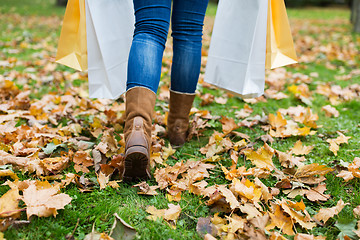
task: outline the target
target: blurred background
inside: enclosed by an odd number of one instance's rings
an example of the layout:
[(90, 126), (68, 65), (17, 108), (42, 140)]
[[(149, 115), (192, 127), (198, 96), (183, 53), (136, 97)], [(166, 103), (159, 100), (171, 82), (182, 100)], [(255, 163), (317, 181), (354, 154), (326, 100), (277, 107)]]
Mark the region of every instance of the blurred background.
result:
[[(352, 6), (351, 5), (353, 1), (354, 0), (285, 0), (286, 5), (289, 7), (294, 7), (309, 6), (313, 5), (314, 6), (327, 6), (332, 4), (336, 4)], [(61, 6), (65, 6), (67, 4), (67, 0), (57, 0), (57, 4)], [(214, 3), (218, 3), (218, 0), (209, 0)]]
[[(336, 6), (347, 7), (351, 9), (351, 15), (350, 20), (354, 25), (354, 29), (353, 27), (354, 32), (360, 33), (360, 0), (285, 0), (286, 6), (291, 8), (295, 7), (299, 8), (300, 7), (307, 7), (312, 6), (323, 7)], [(67, 0), (56, 0), (56, 4), (59, 6), (66, 6), (67, 2)], [(219, 0), (210, 0), (213, 4), (217, 4)]]

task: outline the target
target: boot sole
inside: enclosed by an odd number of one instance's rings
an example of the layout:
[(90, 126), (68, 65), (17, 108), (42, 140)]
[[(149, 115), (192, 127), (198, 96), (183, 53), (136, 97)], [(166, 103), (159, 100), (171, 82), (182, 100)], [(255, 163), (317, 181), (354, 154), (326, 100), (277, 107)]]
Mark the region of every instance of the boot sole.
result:
[(148, 169), (148, 165), (149, 161), (148, 152), (146, 148), (139, 146), (134, 146), (127, 149), (125, 156), (125, 171), (123, 179), (126, 182), (130, 182), (138, 180), (145, 180), (150, 179), (151, 176)]

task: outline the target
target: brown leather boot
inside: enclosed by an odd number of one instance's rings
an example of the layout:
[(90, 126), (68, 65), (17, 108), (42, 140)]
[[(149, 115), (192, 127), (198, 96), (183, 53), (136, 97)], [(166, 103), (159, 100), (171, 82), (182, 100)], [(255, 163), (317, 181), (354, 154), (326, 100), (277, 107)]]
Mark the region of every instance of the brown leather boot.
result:
[(149, 89), (142, 87), (136, 87), (129, 89), (126, 93), (126, 115), (124, 131), (125, 141), (125, 164), (124, 181), (132, 181), (138, 179), (146, 179), (151, 177), (149, 166), (151, 142), (151, 138), (152, 120), (156, 98), (155, 93)]
[(189, 125), (189, 114), (196, 94), (191, 94), (175, 92), (170, 89), (170, 99), (168, 121), (167, 119), (168, 137), (170, 142), (173, 147), (179, 147), (183, 145), (186, 141), (188, 135)]

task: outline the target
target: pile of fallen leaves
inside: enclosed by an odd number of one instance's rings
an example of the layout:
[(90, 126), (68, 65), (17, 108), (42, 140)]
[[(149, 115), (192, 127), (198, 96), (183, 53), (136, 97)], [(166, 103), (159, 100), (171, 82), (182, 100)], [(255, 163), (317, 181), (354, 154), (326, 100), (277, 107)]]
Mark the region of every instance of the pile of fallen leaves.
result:
[[(360, 99), (360, 85), (355, 83), (343, 88), (337, 85), (318, 83), (315, 89), (308, 87), (318, 76), (316, 72), (307, 75), (280, 68), (268, 73), (265, 95), (259, 98), (246, 100), (243, 109), (234, 108), (236, 118), (218, 116), (212, 112), (195, 108), (191, 109), (191, 126), (189, 140), (205, 136), (207, 132), (212, 131), (207, 144), (198, 149), (202, 156), (187, 160), (179, 160), (172, 166), (166, 161), (177, 151), (165, 144), (168, 92), (168, 78), (160, 88), (156, 113), (154, 117), (152, 144), (151, 165), (157, 185), (150, 186), (146, 181), (135, 185), (139, 190), (139, 194), (156, 195), (161, 191), (166, 193), (169, 204), (167, 209), (157, 209), (153, 206), (147, 206), (148, 220), (162, 219), (174, 228), (182, 210), (178, 203), (185, 192), (200, 196), (214, 213), (210, 217), (197, 219), (197, 230), (204, 239), (285, 239), (291, 235), (296, 239), (325, 239), (325, 237), (306, 234), (317, 226), (326, 227), (329, 220), (339, 214), (348, 203), (340, 200), (332, 208), (321, 208), (322, 204), (334, 197), (327, 193), (326, 174), (334, 174), (346, 182), (360, 177), (360, 157), (355, 157), (352, 163), (343, 163), (340, 171), (330, 166), (309, 161), (306, 156), (315, 148), (301, 141), (305, 136), (319, 136), (329, 147), (329, 154), (337, 155), (340, 148), (352, 137), (339, 130), (331, 139), (319, 134), (318, 115), (312, 107), (314, 93), (323, 95), (331, 104), (321, 107), (328, 117), (338, 117), (339, 113), (335, 107), (338, 103)], [(55, 48), (50, 39), (32, 39), (24, 37), (9, 42), (2, 42), (1, 46), (11, 52), (27, 49), (41, 49), (40, 53), (32, 54), (33, 61), (25, 61), (12, 56), (0, 61), (0, 66), (4, 73), (0, 75), (0, 176), (9, 189), (0, 199), (0, 230), (5, 231), (8, 227), (28, 224), (33, 215), (40, 217), (56, 216), (57, 212), (71, 202), (71, 197), (66, 194), (66, 185), (75, 184), (83, 194), (96, 188), (119, 187), (123, 171), (124, 138), (123, 134), (125, 102), (123, 98), (116, 101), (87, 98), (86, 83), (77, 88), (73, 82), (86, 80), (86, 74), (58, 70), (54, 60)], [(294, 22), (294, 35), (300, 62), (325, 64), (330, 70), (336, 67), (330, 60), (337, 59), (346, 62), (350, 66), (356, 66), (359, 52), (351, 38), (344, 39), (346, 45), (335, 42), (322, 45), (320, 41), (327, 37), (326, 31), (318, 33), (319, 39), (298, 33), (309, 25)], [(268, 113), (254, 114), (254, 106), (272, 99), (279, 100), (291, 97), (297, 99), (298, 105)], [(229, 93), (217, 98), (201, 90), (214, 88), (200, 80), (200, 89), (197, 93), (201, 108), (216, 102), (220, 108), (232, 97)], [(289, 137), (300, 139), (288, 151), (282, 152), (272, 147), (272, 142)], [(238, 131), (243, 127), (250, 128), (259, 127), (264, 133), (256, 139)], [(171, 62), (171, 47), (167, 46), (162, 74), (167, 75)], [(37, 90), (49, 83), (56, 87), (56, 91), (40, 94)], [(336, 77), (345, 81), (360, 74), (356, 68), (348, 74)], [(303, 199), (317, 206), (318, 211), (309, 213)], [(97, 182), (84, 176), (91, 171), (96, 172)], [(19, 172), (26, 173), (31, 179), (19, 181)], [(210, 179), (214, 175), (223, 179), (221, 185)], [(351, 236), (360, 237), (360, 230), (358, 226)], [(354, 209), (354, 216), (360, 216), (360, 206)], [(221, 123), (221, 128), (214, 129), (213, 121)], [(21, 211), (26, 211), (27, 219), (21, 219)], [(206, 62), (206, 50), (203, 50), (203, 67)], [(103, 233), (102, 239), (111, 239), (107, 234)], [(205, 35), (205, 47), (210, 37)], [(17, 70), (20, 65), (24, 70)]]

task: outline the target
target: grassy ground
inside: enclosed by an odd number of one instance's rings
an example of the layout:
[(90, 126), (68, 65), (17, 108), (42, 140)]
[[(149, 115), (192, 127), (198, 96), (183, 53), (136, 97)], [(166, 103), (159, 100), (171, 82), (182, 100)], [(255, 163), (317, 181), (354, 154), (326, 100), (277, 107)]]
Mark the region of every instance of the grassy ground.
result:
[[(213, 216), (204, 199), (189, 193), (184, 194), (180, 202), (182, 212), (174, 230), (166, 222), (159, 220), (154, 222), (146, 219), (148, 215), (145, 210), (150, 204), (158, 208), (166, 208), (168, 203), (165, 191), (160, 191), (158, 196), (139, 196), (136, 189), (122, 182), (119, 188), (115, 189), (108, 187), (101, 191), (98, 184), (91, 193), (82, 193), (75, 184), (67, 186), (64, 191), (74, 199), (55, 217), (43, 218), (33, 217), (30, 224), (17, 229), (9, 228), (5, 233), (5, 239), (64, 239), (68, 235), (73, 235), (77, 239), (84, 239), (85, 235), (91, 232), (93, 225), (97, 232), (108, 232), (114, 220), (113, 214), (117, 213), (137, 230), (139, 239), (201, 239), (195, 228), (199, 217)], [(67, 82), (39, 84), (37, 77), (21, 76), (32, 62), (46, 58), (53, 58), (56, 51), (56, 41), (60, 31), (60, 22), (65, 8), (55, 7), (52, 1), (38, 0), (34, 1), (22, 0), (2, 0), (0, 8), (0, 57), (6, 59), (13, 58), (24, 64), (18, 64), (12, 68), (0, 67), (0, 74), (8, 75), (11, 70), (20, 74), (15, 80), (19, 87), (26, 84), (32, 91), (30, 98), (35, 100), (50, 92), (60, 93), (65, 91)], [(315, 60), (294, 65), (287, 68), (290, 73), (300, 73), (307, 76), (316, 73), (308, 85), (310, 90), (314, 91), (319, 84), (326, 83), (343, 87), (356, 83), (360, 84), (360, 74), (355, 75), (348, 80), (337, 80), (336, 76), (344, 76), (359, 68), (360, 59), (356, 56), (351, 59), (337, 59), (341, 55), (338, 51), (346, 51), (350, 42), (356, 45), (351, 47), (360, 50), (359, 36), (350, 34), (349, 13), (348, 9), (315, 9), (290, 9), (288, 13), (293, 27), (299, 35), (295, 35), (295, 41), (300, 44), (304, 36), (308, 36), (315, 50), (318, 42), (325, 46), (330, 46), (336, 41), (335, 57), (331, 60), (320, 52), (314, 52)], [(279, 138), (271, 146), (280, 151), (289, 150), (299, 138), (307, 145), (312, 145), (316, 149), (306, 156), (307, 163), (320, 163), (335, 167), (334, 161), (352, 162), (355, 157), (360, 157), (359, 143), (360, 139), (359, 111), (360, 107), (360, 100), (341, 101), (335, 106), (341, 115), (337, 118), (327, 118), (321, 108), (331, 102), (321, 94), (312, 93), (311, 109), (320, 116), (317, 124), (322, 126), (314, 136)], [(336, 239), (340, 231), (334, 226), (335, 222), (346, 223), (355, 219), (352, 209), (360, 204), (360, 182), (356, 180), (346, 182), (332, 174), (328, 174), (326, 182), (331, 199), (324, 203), (321, 207), (333, 207), (340, 198), (349, 203), (340, 214), (322, 227), (316, 227), (308, 233), (325, 236), (329, 239)], [(221, 123), (212, 120), (211, 127), (202, 137), (193, 139), (175, 153), (168, 162), (171, 166), (177, 160), (204, 159), (199, 149), (206, 144), (214, 130), (221, 131)], [(254, 110), (253, 115), (264, 113), (275, 113), (280, 108), (300, 105), (307, 106), (286, 88), (291, 84), (286, 84), (283, 92), (291, 97), (282, 100), (268, 99), (267, 103), (261, 102), (250, 105)], [(201, 99), (197, 96), (194, 106), (200, 109), (209, 110), (213, 116), (226, 116), (235, 118), (235, 111), (228, 111), (234, 107), (242, 109), (246, 103), (239, 98), (230, 98), (224, 106), (216, 103), (201, 107)], [(348, 144), (342, 145), (336, 157), (329, 150), (329, 144), (324, 140), (337, 137), (337, 130), (351, 137)], [(236, 131), (248, 134), (255, 145), (255, 149), (263, 145), (255, 139), (266, 133), (259, 125), (252, 128), (242, 127)], [(209, 182), (219, 184), (228, 183), (220, 169), (216, 167), (211, 176)], [(313, 215), (321, 206), (304, 199), (308, 212)], [(207, 24), (211, 25), (217, 8), (213, 5), (208, 8)], [(199, 87), (201, 94), (209, 92), (216, 96), (223, 96), (222, 91)], [(220, 163), (225, 166), (230, 166), (229, 155), (225, 153)], [(17, 172), (21, 180), (38, 177)], [(78, 86), (86, 86), (83, 80), (76, 79), (72, 84)], [(84, 175), (90, 179), (97, 179), (94, 170)], [(75, 72), (62, 66), (56, 66), (57, 71)], [(0, 185), (0, 196), (10, 188)], [(164, 83), (169, 80), (168, 72), (164, 70), (163, 75)], [(265, 180), (269, 187), (276, 182), (272, 178)], [(40, 63), (34, 66), (39, 73), (43, 67)], [(75, 172), (71, 165), (65, 172)], [(156, 180), (149, 180), (149, 185), (156, 185)], [(163, 103), (159, 101), (157, 105), (159, 111)], [(164, 65), (166, 70), (169, 61), (165, 61)], [(22, 219), (26, 219), (26, 214), (22, 213)], [(0, 183), (4, 183), (6, 179), (2, 178)], [(205, 48), (210, 44), (205, 41)], [(26, 43), (33, 45), (29, 48)], [(299, 227), (298, 231), (303, 232)]]

